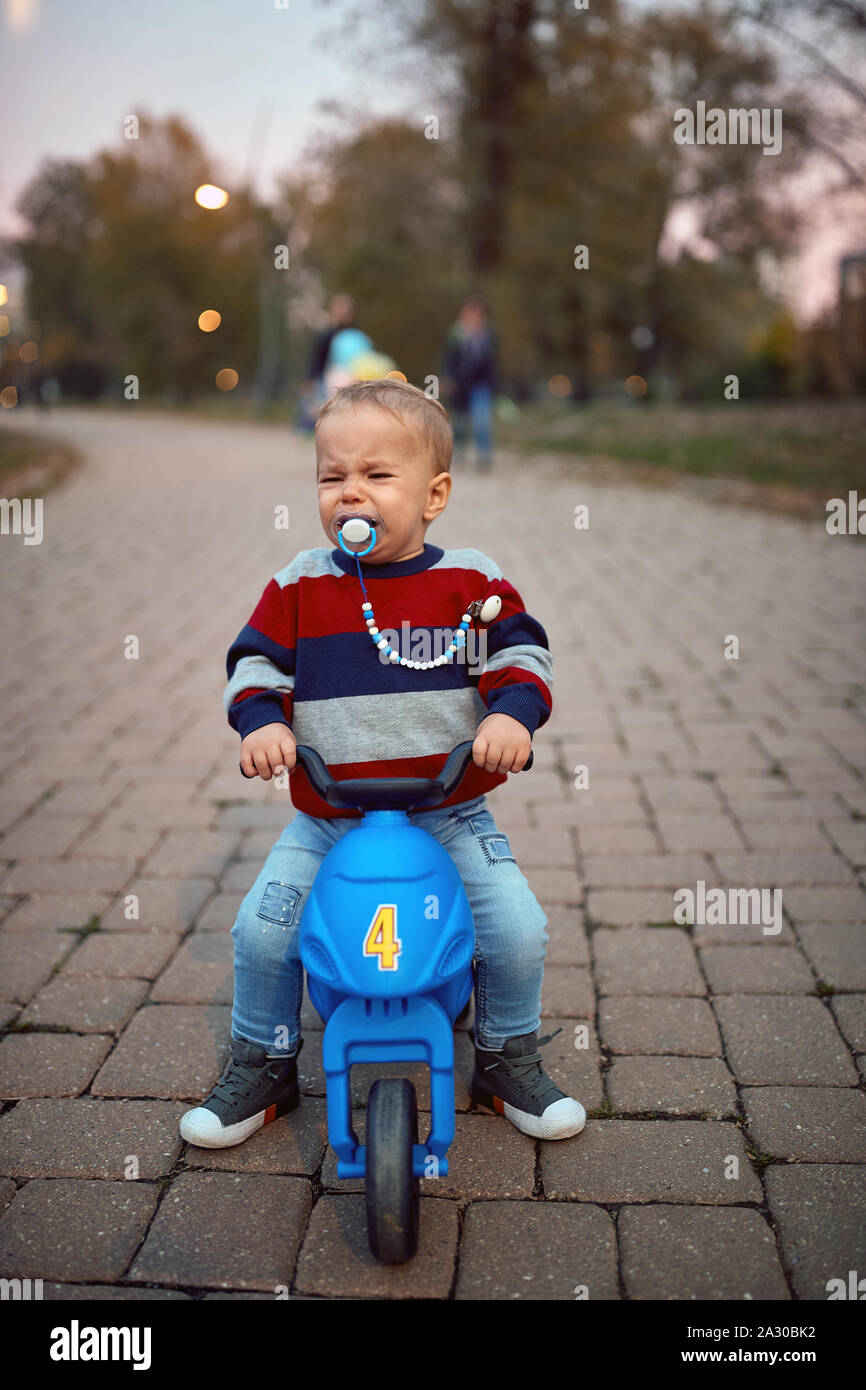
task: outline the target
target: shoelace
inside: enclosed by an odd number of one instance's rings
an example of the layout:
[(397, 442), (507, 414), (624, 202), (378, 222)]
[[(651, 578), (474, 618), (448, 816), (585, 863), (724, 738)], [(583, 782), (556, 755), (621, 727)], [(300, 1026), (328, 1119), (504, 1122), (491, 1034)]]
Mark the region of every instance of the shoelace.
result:
[[(514, 1077), (518, 1090), (533, 1100), (540, 1100), (552, 1090), (559, 1090), (555, 1082), (544, 1074), (541, 1068), (542, 1058), (539, 1049), (552, 1041), (562, 1030), (561, 1026), (552, 1034), (537, 1039), (536, 1050), (532, 1052), (516, 1058), (500, 1058), (489, 1066), (485, 1066), (482, 1070), (489, 1071), (500, 1066), (503, 1062), (508, 1066), (510, 1075)], [(540, 1074), (534, 1078), (529, 1075), (537, 1068)]]
[[(243, 1100), (249, 1099), (258, 1080), (262, 1074), (262, 1069), (232, 1059), (226, 1071), (214, 1088), (213, 1096), (236, 1106)], [(265, 1071), (270, 1080), (277, 1080), (279, 1075), (270, 1064)]]

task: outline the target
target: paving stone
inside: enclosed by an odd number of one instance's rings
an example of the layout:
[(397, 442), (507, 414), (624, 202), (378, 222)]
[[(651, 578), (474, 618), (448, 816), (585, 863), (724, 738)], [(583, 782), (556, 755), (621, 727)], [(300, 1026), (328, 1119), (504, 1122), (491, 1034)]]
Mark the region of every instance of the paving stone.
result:
[(189, 1168), (252, 1173), (280, 1173), (312, 1176), (319, 1170), (327, 1144), (326, 1102), (304, 1095), (298, 1108), (266, 1125), (243, 1143), (227, 1149), (204, 1149), (188, 1143), (184, 1153), (184, 1161)]
[(87, 828), (90, 823), (90, 817), (77, 817), (45, 819), (36, 811), (25, 820), (18, 822), (14, 828), (0, 840), (0, 857), (10, 860), (43, 859), (56, 858), (66, 853)]
[[(209, 879), (164, 879), (137, 877), (128, 884), (122, 897), (117, 900), (103, 917), (101, 925), (104, 930), (119, 931), (165, 930), (175, 932), (187, 930), (207, 897), (213, 892), (213, 881)], [(138, 917), (127, 917), (126, 912), (131, 909), (128, 899), (132, 896), (137, 898)]]
[(92, 975), (96, 974), (117, 979), (153, 979), (158, 975), (181, 941), (180, 933), (152, 931), (115, 933), (99, 932), (89, 935), (73, 952), (63, 967), (63, 977)]
[(840, 1030), (852, 1049), (857, 1052), (866, 1052), (866, 993), (846, 995), (838, 995), (831, 998), (830, 1004)]
[(692, 944), (685, 932), (674, 928), (603, 928), (594, 933), (592, 943), (595, 956), (595, 972), (599, 991), (606, 995), (684, 994), (702, 996), (706, 994), (706, 985), (698, 969)]
[(592, 1018), (595, 1010), (595, 999), (590, 970), (577, 966), (547, 965), (544, 972), (541, 1013), (543, 1017), (565, 1016), (571, 1018), (581, 1017)]
[(97, 976), (67, 976), (62, 974), (48, 982), (26, 1008), (19, 1022), (42, 1027), (63, 1027), (78, 1033), (119, 1033), (143, 1000), (148, 990), (147, 982), (138, 980), (120, 980)]
[(795, 885), (824, 885), (856, 883), (856, 877), (852, 869), (838, 856), (829, 851), (825, 853), (797, 852), (783, 853), (717, 854), (716, 859), (723, 882), (745, 887), (787, 887)]
[[(694, 944), (699, 947), (722, 946), (726, 948), (737, 946), (746, 947), (766, 946), (774, 948), (796, 946), (796, 939), (789, 925), (782, 920), (781, 926), (776, 919), (785, 906), (787, 890), (779, 890), (779, 899), (763, 899), (752, 907), (747, 907), (748, 914), (757, 920), (741, 923), (695, 924), (692, 929)], [(741, 911), (737, 899), (737, 913)]]
[(722, 814), (689, 814), (662, 812), (658, 816), (658, 823), (663, 842), (670, 853), (735, 851), (745, 848), (732, 820)]
[[(568, 805), (567, 815), (569, 823), (578, 826), (578, 832), (583, 825), (590, 824), (596, 827), (619, 826), (635, 826), (648, 828), (649, 822), (647, 813), (636, 791), (625, 799), (613, 800), (605, 799), (595, 794), (594, 790), (588, 789), (575, 794), (575, 800)], [(535, 825), (539, 828), (561, 825), (563, 820), (563, 808), (554, 804), (539, 803), (532, 806), (532, 814)]]
[(649, 923), (672, 923), (675, 906), (672, 893), (658, 890), (595, 890), (588, 893), (586, 908), (587, 917), (590, 921), (603, 926), (645, 926)]
[(159, 1190), (158, 1186), (139, 1182), (110, 1182), (79, 1179), (33, 1179), (20, 1190), (0, 1220), (0, 1265), (5, 1275), (64, 1281), (87, 1280), (108, 1281), (120, 1278), (141, 1241), (156, 1206)]
[(230, 931), (234, 924), (241, 904), (245, 895), (241, 893), (218, 892), (207, 904), (196, 921), (195, 931)]
[(181, 1149), (178, 1122), (186, 1107), (180, 1103), (155, 1101), (106, 1101), (85, 1098), (23, 1100), (0, 1119), (0, 1172), (31, 1178), (84, 1178), (127, 1179), (129, 1173), (142, 1180), (153, 1179), (170, 1173)]
[(829, 820), (824, 822), (824, 828), (849, 862), (860, 867), (866, 867), (866, 822), (849, 820)]
[(363, 1196), (354, 1195), (324, 1195), (315, 1205), (303, 1243), (296, 1273), (297, 1292), (331, 1297), (400, 1299), (409, 1298), (448, 1299), (453, 1280), (458, 1238), (458, 1207), (456, 1202), (425, 1198), (421, 1200), (418, 1252), (412, 1260), (402, 1265), (383, 1265), (373, 1259), (368, 1246)]
[(80, 1095), (86, 1088), (111, 1047), (112, 1039), (99, 1035), (83, 1037), (60, 1033), (22, 1033), (9, 1033), (0, 1043), (0, 1098), (7, 1099), (50, 1096), (59, 1097)]
[(808, 958), (819, 979), (841, 991), (866, 991), (866, 935), (862, 926), (855, 924), (811, 924), (798, 926), (798, 935)]
[[(661, 1120), (588, 1120), (584, 1132), (568, 1140), (540, 1142), (542, 1181), (547, 1198), (609, 1203), (655, 1202), (700, 1203), (719, 1205), (762, 1201), (761, 1186), (746, 1153), (741, 1133), (735, 1124), (719, 1121)], [(731, 1155), (740, 1159), (738, 1180), (725, 1178)]]
[(0, 1030), (7, 1028), (10, 1023), (17, 1018), (21, 1011), (21, 1006), (15, 1003), (0, 1003)]
[(73, 936), (59, 932), (34, 932), (25, 935), (16, 933), (0, 934), (0, 998), (8, 1002), (27, 1003), (51, 975), (54, 968), (69, 952), (75, 943)]
[(786, 799), (758, 801), (737, 804), (737, 818), (750, 839), (761, 824), (793, 827), (797, 824), (812, 826), (823, 819), (839, 819), (841, 806), (834, 798), (809, 796)]
[(45, 1301), (72, 1301), (76, 1302), (111, 1301), (151, 1301), (155, 1302), (172, 1301), (193, 1301), (190, 1296), (177, 1290), (130, 1287), (121, 1285), (69, 1284), (53, 1282), (44, 1284), (43, 1295)]
[(78, 856), (64, 860), (26, 859), (20, 861), (10, 870), (3, 882), (3, 892), (20, 893), (75, 894), (90, 892), (117, 893), (126, 885), (131, 876), (133, 866), (123, 860)]
[(292, 817), (291, 810), (280, 803), (257, 804), (239, 801), (235, 804), (227, 806), (217, 811), (213, 818), (214, 827), (221, 830), (242, 829), (273, 829), (273, 841), (276, 841)]
[(11, 1201), (17, 1190), (15, 1184), (11, 1179), (5, 1178), (0, 1178), (0, 1213), (2, 1213)]
[(233, 943), (229, 935), (210, 932), (194, 935), (183, 944), (171, 963), (152, 988), (151, 997), (155, 1002), (204, 1003), (232, 1004), (234, 991), (233, 968)]
[(733, 811), (739, 822), (750, 848), (755, 852), (790, 853), (795, 851), (818, 852), (826, 850), (829, 842), (818, 826), (815, 819), (798, 819), (779, 822), (768, 808), (766, 817), (746, 818), (746, 810), (751, 811), (752, 807), (742, 808), (734, 802)]
[(587, 938), (581, 911), (575, 907), (552, 906), (546, 909), (548, 941), (546, 960), (547, 967), (558, 965), (581, 965), (588, 966), (590, 958)]
[(82, 928), (88, 925), (94, 917), (99, 918), (107, 909), (112, 899), (111, 895), (103, 893), (58, 895), (36, 893), (20, 901), (3, 923), (2, 932), (49, 931), (66, 928)]
[(722, 1049), (718, 1028), (710, 1005), (703, 999), (684, 997), (605, 997), (600, 998), (598, 1015), (601, 1043), (612, 1052), (620, 1054), (654, 1054), (705, 1057), (721, 1057)]
[(260, 1289), (272, 1293), (278, 1285), (290, 1285), (298, 1250), (311, 1208), (311, 1188), (304, 1178), (266, 1174), (204, 1173), (180, 1173), (167, 1190), (146, 1239), (129, 1272), (129, 1280), (206, 1288)]
[(238, 847), (240, 837), (238, 832), (220, 831), (188, 831), (172, 830), (149, 856), (143, 871), (146, 877), (163, 877), (176, 878), (188, 874), (196, 879), (219, 875)]
[(546, 868), (532, 872), (530, 883), (541, 905), (546, 912), (551, 905), (565, 904), (579, 904), (583, 896), (583, 888), (577, 873), (576, 869)]
[(814, 992), (816, 982), (802, 954), (794, 948), (773, 946), (765, 949), (763, 945), (704, 947), (699, 952), (699, 958), (713, 994), (797, 994)]
[(843, 1279), (847, 1291), (850, 1270), (856, 1270), (861, 1278), (866, 1267), (866, 1166), (850, 1164), (806, 1164), (802, 1165), (770, 1165), (764, 1173), (769, 1210), (778, 1230), (783, 1260), (788, 1268), (797, 1299), (826, 1301), (835, 1288), (828, 1289), (828, 1280)]
[(119, 776), (101, 777), (95, 780), (66, 780), (38, 807), (43, 816), (53, 816), (65, 818), (70, 815), (100, 814), (106, 811), (123, 790), (127, 780), (125, 774)]
[(465, 1211), (455, 1298), (459, 1301), (550, 1300), (573, 1301), (578, 1295), (593, 1301), (619, 1299), (615, 1232), (609, 1213), (592, 1205), (551, 1204), (529, 1201), (487, 1201), (472, 1203)]
[[(523, 870), (559, 867), (573, 869), (575, 862), (575, 840), (567, 828), (534, 830), (527, 827), (505, 832), (511, 843), (512, 851)], [(498, 811), (495, 816), (497, 827), (503, 829)]]
[(423, 1196), (467, 1199), (482, 1198), (530, 1197), (534, 1191), (535, 1141), (498, 1115), (478, 1113), (470, 1115), (457, 1114), (455, 1138), (448, 1152), (448, 1174), (438, 1178), (422, 1178), (420, 1187)]
[(624, 1208), (619, 1214), (619, 1231), (623, 1278), (629, 1299), (681, 1301), (783, 1301), (790, 1298), (771, 1228), (760, 1213), (749, 1208), (663, 1205)]
[(643, 826), (626, 826), (581, 824), (578, 834), (581, 855), (617, 855), (622, 854), (651, 855), (658, 852), (659, 846), (656, 837), (650, 829)]
[(84, 835), (75, 845), (76, 853), (89, 857), (106, 858), (120, 858), (135, 865), (140, 864), (151, 852), (161, 838), (162, 832), (159, 828), (142, 826), (124, 829), (115, 828), (112, 824), (112, 817), (109, 811), (106, 821), (99, 827)]
[(767, 1087), (742, 1087), (741, 1098), (746, 1112), (749, 1129), (756, 1146), (761, 1152), (776, 1158), (823, 1163), (866, 1161), (866, 1097), (860, 1089), (833, 1087)]
[(719, 814), (721, 807), (713, 784), (701, 778), (667, 777), (646, 773), (641, 779), (647, 797), (656, 812), (675, 813), (690, 810), (704, 813)]
[(605, 1077), (614, 1112), (628, 1113), (655, 1112), (674, 1114), (698, 1114), (715, 1118), (728, 1118), (737, 1116), (737, 1095), (731, 1075), (722, 1059), (672, 1056), (635, 1056), (617, 1057)]
[(203, 1099), (218, 1079), (229, 1052), (231, 1010), (227, 1007), (161, 1004), (143, 1008), (136, 1014), (108, 1060), (94, 1080), (91, 1088), (93, 1096), (135, 1096), (167, 1099), (188, 1098), (192, 1100)]
[(582, 876), (590, 889), (619, 888), (664, 888), (673, 890), (701, 879), (706, 881), (712, 877), (712, 869), (708, 859), (695, 855), (641, 855), (630, 853), (626, 855), (584, 855), (582, 867)]
[(718, 997), (713, 1004), (721, 1027), (727, 1056), (739, 1084), (778, 1085), (832, 1085), (844, 1087), (857, 1084), (857, 1075), (844, 1042), (837, 1032), (831, 1014), (820, 999), (809, 996), (737, 996)]
[(818, 921), (830, 923), (854, 923), (866, 925), (866, 894), (859, 888), (830, 887), (808, 888), (795, 886), (786, 890), (784, 903), (786, 911), (795, 923), (808, 923)]

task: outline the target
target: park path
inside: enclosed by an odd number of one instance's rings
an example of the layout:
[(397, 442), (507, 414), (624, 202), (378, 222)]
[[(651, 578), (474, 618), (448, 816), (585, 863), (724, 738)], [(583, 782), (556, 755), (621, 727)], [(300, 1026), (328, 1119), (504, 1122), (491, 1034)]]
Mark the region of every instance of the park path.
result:
[[(457, 1135), (446, 1180), (424, 1182), (421, 1251), (407, 1268), (378, 1268), (367, 1256), (359, 1184), (339, 1184), (326, 1140), (320, 1030), (306, 1008), (302, 1107), (237, 1149), (210, 1153), (180, 1143), (177, 1118), (219, 1075), (230, 1029), (232, 921), (241, 898), (291, 812), (286, 792), (243, 780), (221, 702), (226, 650), (269, 578), (296, 550), (325, 543), (316, 518), (312, 446), (284, 428), (177, 418), (127, 409), (59, 409), (47, 420), (18, 410), (0, 422), (43, 429), (79, 447), (86, 463), (46, 498), (42, 544), (0, 536), (3, 718), (0, 739), (0, 1098), (0, 1276), (43, 1278), (47, 1297), (311, 1297), (506, 1299), (825, 1299), (827, 1280), (866, 1270), (866, 752), (863, 540), (828, 536), (820, 514), (810, 523), (725, 507), (697, 491), (600, 482), (597, 469), (556, 457), (500, 462), (492, 481), (456, 469), (453, 503), (428, 538), (444, 546), (474, 545), (495, 557), (547, 630), (554, 655), (554, 717), (535, 739), (536, 766), (493, 794), (490, 805), (547, 912), (551, 939), (544, 1000), (547, 1070), (591, 1112), (583, 1135), (541, 1145), (469, 1104), (470, 1040), (457, 1034)], [(777, 935), (751, 925), (673, 925), (673, 891), (706, 886), (781, 889), (785, 920)], [(289, 537), (271, 522), (277, 504), (291, 506)], [(574, 528), (577, 505), (589, 506), (589, 528)], [(124, 657), (128, 637), (138, 638), (139, 660)]]

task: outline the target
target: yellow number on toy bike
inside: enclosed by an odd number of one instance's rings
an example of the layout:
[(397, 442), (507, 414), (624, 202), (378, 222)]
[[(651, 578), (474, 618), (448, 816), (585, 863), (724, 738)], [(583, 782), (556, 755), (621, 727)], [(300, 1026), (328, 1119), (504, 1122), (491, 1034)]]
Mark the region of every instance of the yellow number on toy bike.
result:
[(396, 934), (396, 904), (381, 904), (377, 908), (365, 940), (364, 956), (379, 956), (379, 970), (397, 970), (397, 958), (401, 950), (401, 943)]

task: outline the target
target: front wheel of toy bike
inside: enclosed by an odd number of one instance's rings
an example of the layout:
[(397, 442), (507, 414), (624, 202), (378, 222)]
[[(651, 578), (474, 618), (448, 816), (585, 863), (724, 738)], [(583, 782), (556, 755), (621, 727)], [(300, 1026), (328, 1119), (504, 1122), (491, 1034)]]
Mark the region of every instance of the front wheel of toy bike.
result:
[(417, 1099), (413, 1084), (407, 1078), (376, 1080), (368, 1096), (366, 1126), (365, 1196), (369, 1246), (374, 1257), (384, 1264), (397, 1264), (409, 1260), (417, 1252), (419, 1223), (419, 1179), (413, 1175), (413, 1145), (418, 1143), (418, 1122)]

